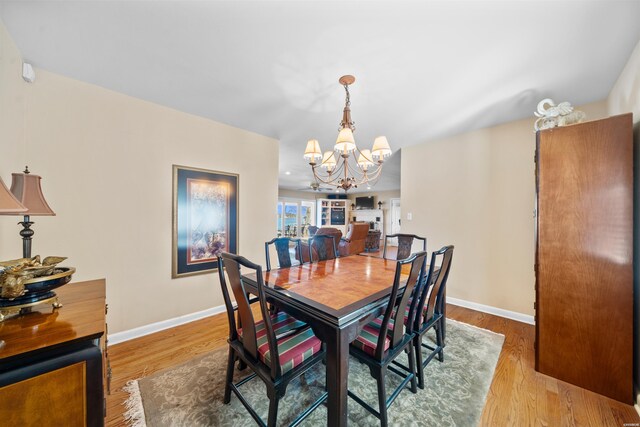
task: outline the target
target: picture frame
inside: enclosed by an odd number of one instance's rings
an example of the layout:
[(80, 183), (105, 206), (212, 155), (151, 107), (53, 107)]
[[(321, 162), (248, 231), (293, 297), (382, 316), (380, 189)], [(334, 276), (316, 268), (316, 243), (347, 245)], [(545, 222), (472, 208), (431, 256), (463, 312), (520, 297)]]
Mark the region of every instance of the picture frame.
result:
[(173, 201), (172, 270), (172, 278), (176, 278), (217, 271), (217, 255), (223, 251), (238, 254), (238, 202), (239, 174), (175, 165), (173, 165)]

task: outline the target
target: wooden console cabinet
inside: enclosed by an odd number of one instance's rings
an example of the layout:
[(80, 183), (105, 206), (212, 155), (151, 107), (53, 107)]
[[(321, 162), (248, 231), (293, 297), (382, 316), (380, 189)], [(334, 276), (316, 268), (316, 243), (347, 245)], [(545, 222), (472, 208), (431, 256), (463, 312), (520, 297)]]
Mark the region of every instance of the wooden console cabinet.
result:
[(105, 280), (96, 280), (87, 282), (71, 283), (56, 290), (63, 308), (53, 309), (47, 305), (35, 307), (33, 312), (0, 322), (0, 418), (6, 426), (104, 426), (105, 405), (104, 400), (104, 383), (105, 361), (104, 357), (105, 317)]
[(633, 402), (632, 378), (633, 354), (633, 158), (631, 113), (600, 120), (541, 131), (537, 133), (536, 170), (537, 208), (536, 235), (536, 369), (540, 372), (629, 404)]

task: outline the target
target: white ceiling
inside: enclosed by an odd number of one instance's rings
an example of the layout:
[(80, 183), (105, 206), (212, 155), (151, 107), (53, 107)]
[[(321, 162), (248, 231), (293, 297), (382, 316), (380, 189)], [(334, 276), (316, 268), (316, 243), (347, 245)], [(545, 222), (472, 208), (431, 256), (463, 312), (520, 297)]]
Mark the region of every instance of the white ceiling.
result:
[[(356, 140), (364, 147), (371, 145), (375, 136), (385, 134), (394, 149), (531, 116), (539, 99), (549, 97), (577, 105), (605, 99), (640, 36), (640, 1), (448, 1), (413, 2), (399, 1), (259, 1), (172, 1), (50, 1), (1, 1), (0, 16), (27, 61), (36, 66), (123, 93), (280, 139), (280, 185), (285, 188), (300, 188), (311, 180), (310, 169), (301, 157), (308, 138), (318, 138), (324, 150), (334, 145), (345, 93), (337, 81), (342, 74), (355, 74), (357, 82), (351, 87), (352, 115), (357, 124)], [(394, 155), (375, 189), (399, 189), (400, 155)]]

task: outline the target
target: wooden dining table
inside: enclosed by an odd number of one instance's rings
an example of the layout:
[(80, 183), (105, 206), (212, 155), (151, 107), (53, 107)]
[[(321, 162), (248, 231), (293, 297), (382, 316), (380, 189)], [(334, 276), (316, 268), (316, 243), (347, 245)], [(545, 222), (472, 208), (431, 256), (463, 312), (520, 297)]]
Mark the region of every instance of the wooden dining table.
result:
[[(381, 314), (388, 303), (393, 283), (397, 261), (374, 257), (353, 255), (346, 257), (264, 272), (265, 293), (278, 306), (295, 317), (308, 323), (316, 334), (326, 345), (327, 357), (326, 370), (328, 419), (326, 423), (330, 426), (347, 426), (347, 414), (349, 355), (349, 345), (357, 336), (363, 326)], [(243, 276), (246, 289), (257, 294), (256, 273)]]

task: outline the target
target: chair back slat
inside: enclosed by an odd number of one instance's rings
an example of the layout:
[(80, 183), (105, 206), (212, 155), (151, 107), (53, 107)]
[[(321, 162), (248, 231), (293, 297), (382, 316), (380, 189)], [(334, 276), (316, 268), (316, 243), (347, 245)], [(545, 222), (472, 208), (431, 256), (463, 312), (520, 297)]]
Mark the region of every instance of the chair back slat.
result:
[[(390, 299), (383, 318), (376, 348), (375, 355), (378, 360), (382, 360), (385, 351), (384, 346), (385, 339), (388, 335), (390, 320), (393, 320), (394, 327), (391, 336), (390, 348), (393, 348), (401, 342), (404, 336), (405, 332), (403, 325), (405, 312), (409, 299), (413, 295), (415, 287), (423, 281), (423, 274), (427, 254), (423, 251), (413, 255), (405, 260), (400, 260), (397, 262), (393, 285)], [(410, 264), (410, 270), (406, 281), (402, 281), (403, 266)], [(401, 287), (405, 288), (401, 299), (398, 300), (398, 294)], [(406, 333), (411, 333), (412, 329), (411, 322), (408, 322)], [(410, 321), (413, 314), (414, 313), (410, 313)]]
[(300, 239), (296, 239), (287, 237), (281, 237), (279, 238), (275, 238), (265, 243), (266, 268), (267, 272), (271, 270), (271, 266), (269, 246), (273, 244), (278, 258), (278, 268), (288, 268), (302, 263), (302, 252)]
[(229, 340), (232, 341), (238, 339), (238, 334), (235, 322), (234, 308), (230, 297), (224, 272), (224, 263), (222, 257), (217, 257), (219, 280), (221, 287), (224, 301), (227, 313), (228, 320), (229, 326)]
[(425, 237), (418, 236), (414, 234), (403, 234), (399, 233), (397, 234), (386, 235), (385, 238), (383, 253), (383, 258), (387, 259), (387, 248), (389, 239), (397, 238), (398, 246), (397, 253), (395, 259), (397, 260), (401, 260), (409, 258), (412, 253), (412, 251), (414, 240), (422, 241), (422, 251), (426, 251), (427, 242)]
[(272, 378), (275, 379), (281, 375), (281, 371), (272, 321), (267, 304), (264, 289), (264, 282), (261, 266), (252, 262), (241, 256), (223, 252), (221, 255), (238, 308), (238, 312), (242, 323), (242, 344), (246, 352), (251, 355), (254, 359), (258, 360), (258, 354), (255, 321), (248, 299), (248, 293), (245, 288), (242, 278), (241, 267), (254, 271), (256, 275), (256, 281), (258, 288), (258, 294), (262, 317), (265, 327), (270, 354), (270, 369)]
[[(422, 294), (420, 307), (424, 307), (424, 313), (422, 317), (422, 324), (426, 324), (437, 314), (443, 313), (444, 309), (444, 295), (452, 261), (454, 246), (450, 245), (442, 248), (432, 254), (429, 271)], [(440, 267), (436, 272), (435, 268), (439, 263)]]
[(308, 241), (309, 249), (309, 258), (310, 262), (314, 262), (313, 254), (313, 250), (315, 249), (317, 257), (316, 261), (323, 261), (331, 259), (334, 259), (338, 257), (335, 241), (335, 237), (331, 235), (316, 235), (308, 239), (310, 240)]

